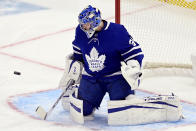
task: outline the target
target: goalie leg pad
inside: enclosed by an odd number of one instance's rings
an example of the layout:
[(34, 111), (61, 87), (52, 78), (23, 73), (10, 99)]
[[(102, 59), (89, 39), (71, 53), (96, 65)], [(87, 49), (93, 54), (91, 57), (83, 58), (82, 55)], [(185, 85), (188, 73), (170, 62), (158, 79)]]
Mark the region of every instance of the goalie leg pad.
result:
[(181, 119), (182, 115), (182, 108), (179, 101), (178, 97), (174, 96), (158, 96), (154, 97), (148, 97), (148, 99), (145, 98), (140, 100), (131, 99), (129, 100), (113, 101), (109, 101), (108, 104), (108, 124), (111, 125), (134, 125), (151, 123), (167, 121), (177, 121)]
[(69, 111), (70, 109), (70, 100), (69, 96), (65, 95), (64, 95), (61, 100), (62, 106), (64, 110)]
[(61, 100), (62, 106), (65, 111), (69, 111), (70, 109), (70, 99), (69, 95), (74, 93), (74, 94), (77, 98), (78, 92), (78, 86), (76, 85), (74, 86), (71, 87), (73, 88), (68, 89), (64, 96), (63, 96)]
[(76, 122), (82, 124), (84, 124), (83, 108), (83, 101), (78, 99), (73, 95), (75, 94), (71, 95), (70, 96), (70, 114), (72, 119)]

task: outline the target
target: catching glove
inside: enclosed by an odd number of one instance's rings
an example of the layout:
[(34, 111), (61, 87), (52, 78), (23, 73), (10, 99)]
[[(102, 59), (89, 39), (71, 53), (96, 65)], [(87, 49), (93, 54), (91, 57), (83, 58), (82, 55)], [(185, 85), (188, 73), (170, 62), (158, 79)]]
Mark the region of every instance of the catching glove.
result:
[(140, 63), (139, 65), (138, 61), (134, 60), (131, 60), (127, 61), (127, 65), (125, 62), (121, 62), (121, 71), (123, 76), (129, 84), (130, 85), (132, 90), (133, 90), (137, 89), (140, 83), (140, 81), (142, 73), (140, 67)]

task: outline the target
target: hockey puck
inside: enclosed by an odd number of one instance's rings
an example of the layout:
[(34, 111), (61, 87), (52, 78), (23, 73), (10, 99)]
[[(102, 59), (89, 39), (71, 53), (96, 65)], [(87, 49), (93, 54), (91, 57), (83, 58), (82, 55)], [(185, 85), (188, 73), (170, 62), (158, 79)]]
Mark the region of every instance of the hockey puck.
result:
[(14, 74), (17, 75), (21, 75), (21, 73), (17, 71), (14, 71)]

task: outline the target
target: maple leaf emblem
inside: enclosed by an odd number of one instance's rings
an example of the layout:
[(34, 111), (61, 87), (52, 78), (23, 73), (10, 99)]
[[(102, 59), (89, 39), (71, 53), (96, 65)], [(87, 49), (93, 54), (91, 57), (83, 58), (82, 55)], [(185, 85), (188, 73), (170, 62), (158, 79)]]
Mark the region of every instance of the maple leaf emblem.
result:
[(87, 61), (89, 66), (89, 68), (92, 72), (97, 71), (97, 72), (103, 69), (104, 68), (104, 64), (106, 56), (104, 55), (99, 56), (99, 54), (95, 47), (94, 46), (90, 52), (90, 56), (86, 54), (85, 55)]

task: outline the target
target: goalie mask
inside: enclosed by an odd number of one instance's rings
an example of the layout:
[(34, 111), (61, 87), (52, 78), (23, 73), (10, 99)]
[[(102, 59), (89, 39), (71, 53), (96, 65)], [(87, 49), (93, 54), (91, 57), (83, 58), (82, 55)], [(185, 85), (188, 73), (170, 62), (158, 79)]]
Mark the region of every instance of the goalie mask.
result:
[[(81, 13), (79, 14), (78, 19), (80, 26), (80, 27), (86, 34), (88, 38), (91, 38), (93, 35), (96, 29), (100, 24), (102, 20), (101, 18), (101, 14), (99, 10), (100, 9), (95, 8), (90, 5), (87, 8), (83, 9)], [(89, 29), (84, 28), (84, 24), (85, 25), (88, 24), (90, 26)]]

